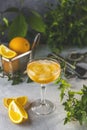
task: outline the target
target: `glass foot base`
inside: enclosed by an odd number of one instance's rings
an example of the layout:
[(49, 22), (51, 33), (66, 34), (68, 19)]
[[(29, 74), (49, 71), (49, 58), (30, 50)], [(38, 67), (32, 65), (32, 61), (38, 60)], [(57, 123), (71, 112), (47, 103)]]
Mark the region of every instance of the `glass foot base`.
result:
[(35, 113), (39, 115), (46, 115), (53, 112), (55, 108), (54, 104), (50, 101), (49, 100), (45, 100), (45, 104), (41, 104), (41, 100), (39, 99), (37, 100), (33, 102), (32, 102), (31, 106), (31, 110)]

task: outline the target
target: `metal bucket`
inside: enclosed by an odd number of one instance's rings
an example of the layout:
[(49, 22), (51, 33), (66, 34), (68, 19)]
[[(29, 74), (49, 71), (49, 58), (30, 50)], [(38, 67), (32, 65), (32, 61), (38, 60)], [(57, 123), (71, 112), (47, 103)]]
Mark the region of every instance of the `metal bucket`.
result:
[(26, 68), (27, 64), (32, 57), (32, 50), (29, 51), (25, 53), (15, 57), (16, 58), (8, 59), (3, 57), (1, 58), (3, 73), (3, 75), (9, 75), (7, 74), (13, 75), (17, 72), (19, 71), (20, 72), (24, 72)]
[(27, 63), (32, 59), (34, 58), (36, 48), (39, 42), (40, 38), (40, 34), (38, 33), (35, 38), (33, 43), (31, 47), (31, 50), (28, 51), (13, 58), (12, 59), (8, 59), (4, 57), (1, 57), (1, 66), (2, 70), (3, 70), (1, 75), (0, 76), (3, 77), (10, 74), (11, 76), (15, 76), (13, 75), (17, 73), (15, 72), (19, 72), (24, 73), (26, 70)]

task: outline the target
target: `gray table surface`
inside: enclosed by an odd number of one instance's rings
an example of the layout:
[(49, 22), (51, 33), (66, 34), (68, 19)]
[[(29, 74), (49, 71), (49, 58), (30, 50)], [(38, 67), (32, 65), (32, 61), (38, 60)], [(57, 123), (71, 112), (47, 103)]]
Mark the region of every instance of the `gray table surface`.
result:
[[(24, 82), (18, 85), (14, 85), (14, 86), (11, 85), (11, 81), (8, 81), (7, 78), (0, 78), (0, 130), (59, 130), (86, 130), (87, 128), (87, 126), (86, 125), (80, 126), (78, 122), (74, 121), (75, 122), (71, 122), (65, 125), (64, 126), (64, 121), (65, 113), (64, 109), (60, 101), (59, 94), (60, 96), (60, 92), (58, 88), (60, 86), (53, 84), (55, 83), (47, 84), (47, 89), (46, 98), (50, 100), (55, 104), (56, 108), (54, 112), (48, 115), (44, 116), (38, 116), (33, 113), (34, 112), (28, 111), (29, 117), (28, 121), (22, 124), (17, 125), (11, 122), (11, 121), (8, 116), (8, 109), (5, 108), (3, 104), (3, 99), (4, 97), (8, 97), (25, 96), (23, 95), (28, 96), (29, 101), (31, 102), (39, 98), (40, 98), (40, 88), (39, 84), (35, 83), (28, 83)], [(81, 87), (82, 89), (83, 84), (87, 84), (87, 80), (81, 80), (77, 78), (74, 78), (69, 80), (69, 81), (72, 85), (72, 89), (79, 90)]]

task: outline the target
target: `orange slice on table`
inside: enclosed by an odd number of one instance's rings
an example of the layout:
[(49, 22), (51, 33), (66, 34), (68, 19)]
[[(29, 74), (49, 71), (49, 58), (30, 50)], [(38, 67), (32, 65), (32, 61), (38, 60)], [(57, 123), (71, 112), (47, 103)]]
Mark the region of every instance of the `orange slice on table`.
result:
[(17, 102), (18, 102), (23, 106), (25, 106), (28, 101), (28, 97), (26, 96), (20, 96), (22, 97), (18, 97), (16, 98)]
[(10, 104), (13, 100), (15, 100), (24, 107), (27, 103), (28, 101), (28, 97), (26, 96), (22, 96), (18, 97), (8, 98), (4, 98), (3, 100), (4, 106), (8, 108)]
[(1, 46), (0, 44), (0, 54), (4, 57), (10, 59), (16, 56), (18, 54), (16, 52), (10, 49), (6, 46), (2, 44)]
[(20, 104), (15, 100), (13, 100), (10, 104), (8, 110), (9, 117), (12, 122), (18, 124), (23, 122), (28, 119), (28, 115), (24, 108), (23, 108), (21, 104)]

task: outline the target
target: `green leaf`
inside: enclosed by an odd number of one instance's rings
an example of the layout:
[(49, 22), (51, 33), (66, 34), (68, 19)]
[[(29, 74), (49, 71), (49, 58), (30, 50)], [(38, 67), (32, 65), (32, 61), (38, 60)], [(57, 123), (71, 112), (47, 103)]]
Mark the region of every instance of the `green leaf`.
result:
[(62, 76), (62, 74), (56, 81), (56, 82), (54, 83), (59, 84), (60, 94), (60, 96), (61, 102), (64, 98), (66, 90), (70, 88), (72, 86), (66, 81), (68, 80), (63, 79)]
[(28, 76), (27, 83), (33, 82), (32, 81)]
[(72, 47), (73, 45), (76, 46), (80, 47), (86, 45), (87, 43), (87, 36), (86, 38), (87, 32), (86, 28), (87, 22), (87, 1), (85, 0), (59, 0), (57, 1), (57, 5), (53, 10), (51, 6), (50, 7), (48, 11), (45, 15), (46, 30), (46, 34), (47, 38), (46, 41), (52, 50), (54, 47), (55, 51), (59, 50), (64, 49), (64, 47), (69, 45), (70, 46)]
[(21, 14), (19, 14), (13, 21), (9, 29), (9, 35), (8, 33), (9, 39), (15, 38), (13, 37), (20, 36), (25, 37), (27, 33), (28, 29), (28, 26), (24, 16)]
[(87, 12), (87, 6), (82, 6), (82, 9)]
[(7, 18), (5, 17), (4, 16), (3, 21), (8, 28), (9, 23)]
[(14, 7), (9, 7), (11, 8), (7, 8), (4, 12), (4, 13), (7, 12), (12, 12), (10, 13), (14, 12), (18, 12), (20, 10), (18, 8)]
[(39, 32), (43, 32), (44, 34), (46, 26), (40, 14), (34, 11), (29, 11), (29, 17), (27, 17), (28, 24), (32, 27), (31, 28)]
[(63, 85), (59, 85), (61, 86), (61, 91), (60, 96), (61, 101), (62, 101), (65, 95), (65, 90), (66, 89), (62, 88)]
[[(65, 124), (73, 120), (75, 120), (79, 121), (80, 125), (83, 125), (83, 123), (87, 122), (87, 86), (85, 85), (83, 85), (83, 88), (79, 91), (75, 92), (77, 91), (67, 90), (67, 91), (66, 95), (65, 94), (64, 97), (63, 98), (66, 96), (68, 96), (67, 97), (63, 103), (64, 109), (66, 112), (66, 116), (64, 120), (64, 124)], [(75, 95), (79, 95), (79, 99), (77, 96)], [(65, 90), (64, 94), (65, 92), (66, 92)]]

